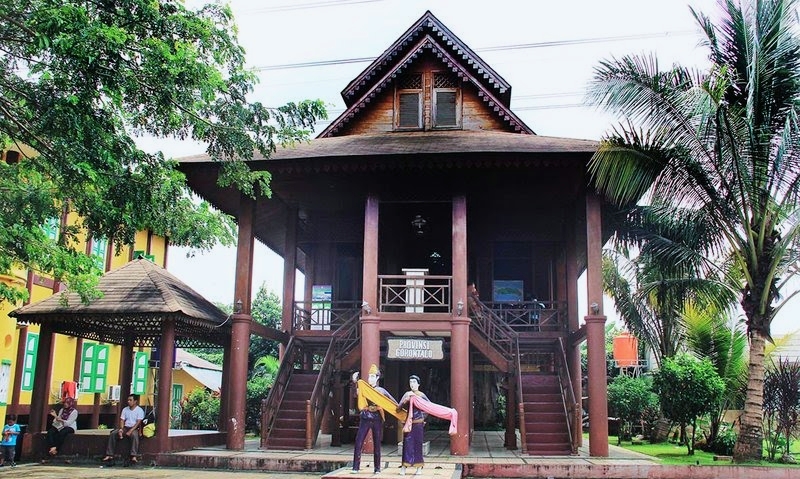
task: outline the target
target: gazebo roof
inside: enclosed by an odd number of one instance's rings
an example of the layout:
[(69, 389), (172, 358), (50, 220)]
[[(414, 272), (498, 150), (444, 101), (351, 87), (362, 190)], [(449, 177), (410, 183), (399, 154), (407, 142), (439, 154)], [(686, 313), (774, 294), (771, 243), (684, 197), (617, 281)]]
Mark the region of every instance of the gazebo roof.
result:
[(169, 320), (175, 320), (176, 346), (225, 345), (230, 334), (230, 324), (225, 313), (165, 269), (145, 259), (137, 259), (120, 268), (105, 274), (100, 280), (98, 288), (103, 294), (101, 298), (84, 305), (76, 293), (56, 294), (37, 303), (24, 306), (9, 314), (20, 321), (49, 326), (55, 332), (115, 344), (123, 344), (132, 340), (136, 346), (156, 346), (162, 333), (162, 322)]

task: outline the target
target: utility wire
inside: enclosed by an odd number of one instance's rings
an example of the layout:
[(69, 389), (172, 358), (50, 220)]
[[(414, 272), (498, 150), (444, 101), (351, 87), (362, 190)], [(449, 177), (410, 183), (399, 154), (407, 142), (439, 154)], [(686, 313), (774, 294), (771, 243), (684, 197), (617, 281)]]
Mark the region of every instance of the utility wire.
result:
[(289, 4), (280, 5), (269, 7), (257, 8), (242, 10), (241, 13), (249, 13), (278, 12), (301, 10), (330, 7), (342, 6), (346, 5), (357, 4), (381, 2), (386, 0), (329, 0), (325, 1), (321, 1), (305, 3)]
[[(586, 44), (636, 40), (654, 38), (683, 36), (697, 33), (693, 30), (683, 30), (679, 31), (625, 35), (621, 36), (602, 37), (542, 42), (495, 46), (475, 49), (476, 52), (484, 52), (507, 51), (524, 49), (545, 48)], [(371, 62), (377, 57), (357, 57), (341, 59), (304, 62), (262, 66), (253, 68), (257, 71), (267, 71), (327, 66)]]

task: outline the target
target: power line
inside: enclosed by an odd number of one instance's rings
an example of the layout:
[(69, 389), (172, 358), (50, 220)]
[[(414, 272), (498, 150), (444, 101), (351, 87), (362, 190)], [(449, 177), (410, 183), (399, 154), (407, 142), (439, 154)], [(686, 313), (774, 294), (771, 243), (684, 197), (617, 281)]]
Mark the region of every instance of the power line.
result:
[[(614, 42), (687, 35), (697, 33), (693, 30), (684, 30), (680, 31), (638, 34), (607, 37), (599, 37), (531, 43), (515, 44), (487, 47), (475, 49), (476, 52), (489, 52), (513, 50), (543, 48), (579, 45), (585, 44)], [(313, 67), (317, 67), (372, 62), (377, 57), (358, 57), (351, 58), (272, 65), (263, 66), (253, 68), (257, 71), (267, 71)]]
[(386, 0), (329, 0), (306, 3), (280, 5), (276, 6), (243, 10), (241, 13), (253, 13), (276, 12), (303, 10), (320, 8), (341, 6), (355, 4), (371, 3), (380, 2)]

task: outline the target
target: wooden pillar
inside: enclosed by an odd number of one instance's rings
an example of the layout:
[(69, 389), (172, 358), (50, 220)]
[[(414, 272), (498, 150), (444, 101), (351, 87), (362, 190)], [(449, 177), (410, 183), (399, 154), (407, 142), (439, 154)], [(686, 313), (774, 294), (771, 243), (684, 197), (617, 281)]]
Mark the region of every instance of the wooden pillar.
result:
[(518, 402), (516, 398), (517, 392), (517, 378), (518, 372), (515, 367), (507, 376), (506, 401), (506, 426), (504, 446), (508, 449), (513, 450), (517, 449), (516, 432), (516, 418), (518, 406)]
[(94, 393), (93, 403), (92, 408), (92, 413), (90, 417), (89, 426), (90, 429), (97, 429), (99, 425), (100, 412), (101, 406), (101, 393)]
[(304, 292), (303, 296), (304, 308), (311, 310), (312, 308), (312, 303), (313, 287), (316, 282), (315, 272), (316, 274), (316, 251), (310, 248), (308, 252), (306, 252), (305, 273)]
[(362, 330), (361, 351), (361, 377), (366, 378), (371, 364), (379, 365), (380, 341), (379, 321), (378, 278), (378, 269), (379, 201), (377, 195), (370, 193), (366, 200), (365, 215), (363, 274), (363, 285), (362, 294), (364, 306), (362, 310), (361, 326)]
[(230, 394), (228, 396), (226, 426), (227, 430), (226, 445), (227, 449), (240, 450), (244, 449), (246, 394), (249, 343), (252, 320), (251, 313), (252, 275), (254, 237), (253, 228), (255, 213), (255, 201), (242, 194), (240, 201), (235, 286), (235, 305), (241, 304), (241, 311), (236, 311), (232, 316), (232, 324), (230, 354), (230, 369), (225, 373), (229, 375)]
[(471, 415), (471, 373), (469, 351), (469, 337), (470, 321), (467, 309), (467, 223), (466, 196), (456, 194), (453, 198), (452, 209), (452, 285), (451, 308), (452, 312), (451, 341), (451, 389), (452, 407), (456, 409), (459, 415), (456, 434), (451, 436), (451, 455), (467, 455), (469, 451)]
[(228, 372), (230, 371), (231, 349), (229, 343), (223, 347), (223, 362), (222, 366), (224, 373), (221, 380), (220, 411), (220, 416), (218, 420), (220, 431), (226, 431), (227, 429), (228, 407), (230, 399), (230, 380)]
[(171, 410), (171, 401), (173, 366), (173, 360), (175, 353), (175, 345), (176, 329), (175, 320), (171, 319), (167, 319), (162, 322), (161, 329), (161, 336), (159, 345), (160, 361), (158, 372), (158, 388), (156, 402), (157, 406), (156, 410), (159, 417), (156, 423), (156, 433), (155, 437), (157, 444), (157, 450), (160, 452), (169, 452), (169, 430), (170, 426), (169, 413)]
[(450, 436), (451, 440), (450, 450), (452, 455), (463, 456), (469, 454), (469, 433), (471, 409), (471, 392), (469, 380), (470, 373), (469, 368), (469, 330), (470, 326), (469, 319), (465, 317), (452, 320), (450, 354), (452, 407), (456, 409), (458, 413), (457, 433)]
[[(297, 207), (288, 207), (285, 227), (284, 254), (283, 290), (282, 301), (282, 326), (281, 328), (284, 332), (291, 333), (293, 329), (295, 289), (297, 260), (297, 220), (298, 214)], [(284, 351), (283, 344), (280, 347), (280, 356), (283, 357)]]
[[(568, 330), (571, 334), (579, 329), (579, 312), (578, 283), (579, 279), (575, 225), (571, 222), (571, 229), (567, 230), (566, 258), (565, 265), (566, 307)], [(582, 396), (582, 373), (580, 350), (580, 343), (567, 342), (565, 346), (569, 369), (576, 401), (579, 407), (578, 413), (581, 418), (579, 423), (582, 425), (582, 413), (583, 409)], [(573, 439), (578, 446), (583, 446), (582, 426), (578, 430), (573, 431)]]
[[(120, 399), (117, 410), (117, 415), (121, 414), (122, 408), (127, 407), (127, 398), (131, 393), (131, 384), (133, 379), (134, 365), (134, 344), (131, 340), (121, 345), (120, 360), (120, 366), (118, 378), (120, 386)], [(115, 428), (117, 424), (115, 420), (114, 424)]]
[(586, 200), (587, 234), (587, 302), (589, 311), (585, 318), (587, 335), (588, 362), (589, 426), (589, 448), (590, 456), (605, 457), (609, 456), (608, 437), (608, 419), (605, 340), (605, 324), (606, 318), (603, 313), (602, 266), (602, 238), (601, 233), (602, 219), (600, 198), (595, 194), (589, 193)]
[(28, 326), (23, 326), (18, 329), (18, 338), (15, 362), (16, 365), (11, 394), (11, 402), (8, 409), (9, 413), (19, 414), (20, 397), (22, 385), (22, 378), (24, 370), (25, 353), (27, 349), (28, 331)]
[(31, 403), (28, 432), (34, 433), (44, 431), (47, 425), (47, 415), (49, 411), (49, 407), (50, 385), (52, 377), (52, 373), (51, 366), (55, 342), (53, 333), (49, 325), (43, 324), (40, 328), (39, 337), (39, 341)]

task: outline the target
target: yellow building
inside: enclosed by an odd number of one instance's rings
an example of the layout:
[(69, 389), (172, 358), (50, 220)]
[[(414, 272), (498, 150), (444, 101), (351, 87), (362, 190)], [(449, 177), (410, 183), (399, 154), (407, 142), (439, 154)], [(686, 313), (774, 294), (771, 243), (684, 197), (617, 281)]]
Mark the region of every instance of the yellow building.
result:
[[(60, 402), (62, 390), (75, 391), (80, 416), (78, 424), (79, 428), (95, 427), (99, 424), (115, 425), (119, 396), (120, 346), (95, 342), (71, 336), (57, 334), (54, 341), (53, 362), (49, 398), (51, 405)], [(38, 348), (39, 326), (19, 323), (8, 315), (21, 304), (0, 303), (0, 392), (0, 417), (10, 412), (19, 415), (19, 424), (26, 424), (30, 408)], [(135, 258), (144, 257), (165, 268), (167, 259), (167, 239), (141, 230), (131, 245), (125, 245), (117, 254), (113, 245), (105, 238), (93, 238), (85, 233), (78, 236), (75, 248), (93, 257), (105, 272), (117, 269)], [(27, 289), (30, 303), (36, 303), (62, 290), (64, 285), (55, 281), (52, 277), (16, 268), (10, 275), (0, 275), (0, 282), (13, 287)], [(152, 404), (153, 376), (149, 366), (149, 349), (136, 352), (132, 391), (142, 395), (142, 405)], [(66, 214), (61, 218), (54, 218), (42, 227), (54, 241), (63, 227), (75, 224), (78, 218), (73, 214)]]

